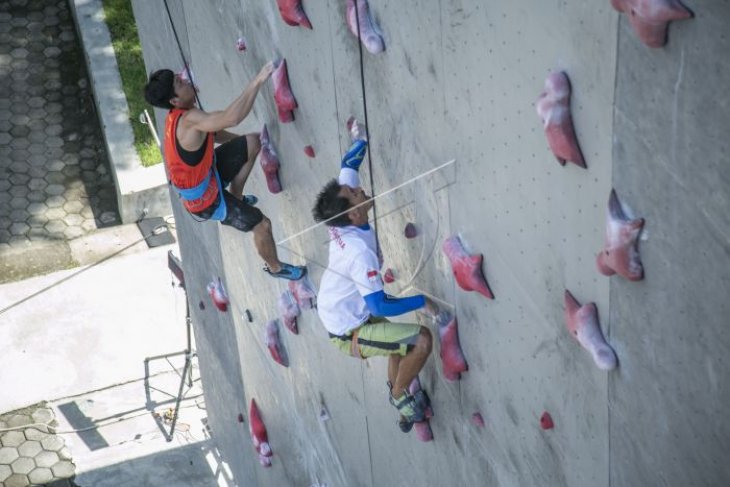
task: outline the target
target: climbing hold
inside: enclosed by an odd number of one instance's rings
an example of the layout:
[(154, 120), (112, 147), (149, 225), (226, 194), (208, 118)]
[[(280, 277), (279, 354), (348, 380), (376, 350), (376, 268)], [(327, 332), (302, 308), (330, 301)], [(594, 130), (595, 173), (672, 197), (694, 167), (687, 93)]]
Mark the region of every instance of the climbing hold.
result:
[(358, 140), (367, 140), (367, 138), (364, 130), (354, 116), (350, 116), (346, 122), (346, 127), (350, 136), (351, 142)]
[(280, 340), (279, 333), (279, 328), (277, 320), (272, 320), (267, 323), (265, 331), (265, 342), (273, 359), (278, 363), (286, 367), (289, 367), (288, 358)]
[(573, 336), (577, 339), (581, 346), (591, 354), (596, 365), (602, 370), (613, 370), (617, 365), (617, 358), (615, 352), (605, 340), (600, 327), (595, 303), (588, 303), (582, 306), (567, 289), (564, 295), (566, 326)]
[(636, 281), (643, 279), (644, 272), (638, 249), (638, 240), (645, 222), (643, 218), (632, 219), (627, 216), (614, 190), (612, 190), (609, 199), (604, 249), (598, 254), (596, 260), (598, 269), (603, 275), (610, 276), (616, 273), (629, 280)]
[(395, 281), (395, 276), (394, 278), (393, 272), (391, 268), (387, 268), (384, 273), (383, 276), (383, 281), (386, 283), (391, 283)]
[(540, 418), (540, 425), (543, 430), (549, 430), (554, 428), (554, 424), (552, 419), (549, 413), (548, 412), (544, 412)]
[(279, 120), (283, 123), (293, 122), (294, 118), (293, 110), (299, 107), (291, 90), (289, 80), (286, 59), (281, 59), (275, 63), (275, 68), (272, 74), (272, 80), (274, 87), (274, 97), (278, 112)]
[(200, 310), (204, 310), (205, 308), (204, 302), (201, 300), (199, 303), (199, 308)]
[(272, 466), (270, 457), (274, 454), (273, 453), (269, 444), (266, 428), (262, 420), (260, 412), (254, 399), (252, 399), (250, 404), (249, 419), (249, 430), (253, 444), (258, 454), (259, 460), (262, 465), (266, 467)]
[[(431, 428), (429, 419), (433, 417), (433, 408), (429, 405), (425, 411), (425, 415), (426, 419), (423, 421), (414, 423), (415, 434), (418, 439), (423, 442), (428, 442), (433, 440), (433, 433)], [(413, 396), (415, 396), (417, 392), (421, 390), (420, 380), (417, 375), (409, 386), (409, 393)]]
[(276, 152), (271, 141), (266, 124), (264, 124), (260, 136), (261, 152), (260, 163), (265, 175), (269, 191), (274, 194), (281, 192), (282, 188), (279, 178), (278, 171), (280, 167), (280, 163)]
[[(363, 45), (371, 54), (377, 54), (385, 50), (385, 45), (380, 30), (373, 20), (370, 14), (368, 0), (347, 0), (346, 11), (346, 18), (348, 27), (355, 37), (358, 38), (358, 32)], [(359, 21), (359, 30), (358, 27), (358, 19)]]
[(330, 418), (329, 414), (325, 406), (321, 405), (320, 411), (319, 414), (319, 418), (320, 422), (325, 422), (329, 420)]
[(409, 222), (405, 227), (404, 232), (404, 234), (407, 239), (411, 239), (415, 238), (418, 234), (417, 228), (414, 224)]
[(442, 246), (442, 250), (449, 260), (457, 283), (461, 288), (467, 291), (476, 291), (489, 299), (494, 299), (494, 296), (485, 278), (482, 270), (483, 258), (482, 254), (476, 255), (469, 255), (464, 248), (463, 244), (458, 236), (454, 236), (445, 240)]
[(244, 421), (244, 417), (242, 413), (239, 413), (237, 418), (239, 423), (243, 423)]
[(278, 310), (285, 325), (293, 334), (298, 334), (297, 319), (300, 313), (300, 309), (294, 296), (291, 291), (287, 290), (280, 295), (278, 302)]
[(441, 311), (435, 318), (438, 328), (440, 343), (440, 355), (442, 363), (444, 377), (449, 381), (456, 381), (460, 379), (461, 373), (468, 370), (468, 365), (462, 351), (459, 340), (456, 317), (445, 311)]
[(251, 311), (248, 309), (245, 310), (245, 315), (248, 321), (249, 322), (253, 322), (253, 319)]
[(473, 425), (478, 427), (481, 428), (485, 427), (485, 423), (481, 413), (477, 412), (474, 412), (471, 417), (471, 421)]
[(237, 51), (242, 52), (246, 51), (247, 47), (246, 39), (242, 36), (237, 39), (236, 43)]
[(214, 304), (220, 311), (225, 312), (227, 311), (227, 307), (230, 301), (226, 293), (220, 278), (214, 278), (207, 286), (207, 290)]
[(199, 88), (196, 82), (196, 79), (191, 67), (186, 64), (181, 70), (176, 73), (179, 78), (183, 81), (188, 82), (193, 85), (195, 92), (200, 92)]
[(656, 48), (661, 47), (666, 44), (667, 40), (668, 23), (675, 20), (682, 20), (692, 18), (694, 14), (678, 0), (610, 0), (614, 10), (627, 14), (629, 21), (640, 40), (649, 47)]
[(549, 146), (558, 161), (563, 166), (567, 160), (581, 167), (587, 168), (578, 143), (574, 129), (570, 108), (570, 102), (571, 88), (569, 79), (564, 72), (556, 72), (549, 75), (544, 83), (545, 90), (540, 96), (536, 105), (537, 112), (543, 121), (545, 134), (548, 140)]
[(314, 148), (310, 145), (308, 145), (304, 147), (304, 151), (307, 156), (311, 158), (313, 158), (315, 157), (315, 153)]
[(289, 280), (288, 287), (300, 309), (311, 309), (316, 307), (316, 299), (317, 297), (316, 292), (308, 276), (306, 276), (301, 279), (294, 281)]
[(277, 0), (277, 3), (281, 16), (285, 23), (291, 26), (300, 26), (312, 29), (312, 26), (307, 16), (302, 7), (301, 0)]

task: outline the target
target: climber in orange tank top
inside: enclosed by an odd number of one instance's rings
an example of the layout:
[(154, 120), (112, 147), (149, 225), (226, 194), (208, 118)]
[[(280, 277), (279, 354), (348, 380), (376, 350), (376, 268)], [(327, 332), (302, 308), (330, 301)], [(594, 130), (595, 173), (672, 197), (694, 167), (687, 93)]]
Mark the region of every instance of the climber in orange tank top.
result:
[(257, 251), (266, 264), (264, 270), (273, 276), (293, 280), (301, 279), (306, 274), (306, 267), (287, 264), (278, 259), (269, 219), (256, 206), (257, 197), (243, 194), (244, 186), (260, 150), (259, 134), (253, 133), (240, 136), (224, 130), (239, 124), (250, 112), (260, 88), (273, 71), (273, 63), (267, 63), (236, 99), (224, 110), (206, 112), (197, 106), (196, 88), (189, 78), (164, 69), (153, 72), (145, 88), (145, 99), (154, 106), (169, 110), (166, 120), (164, 142), (164, 156), (170, 183), (178, 194), (184, 208), (199, 220), (216, 220), (245, 232), (252, 231)]

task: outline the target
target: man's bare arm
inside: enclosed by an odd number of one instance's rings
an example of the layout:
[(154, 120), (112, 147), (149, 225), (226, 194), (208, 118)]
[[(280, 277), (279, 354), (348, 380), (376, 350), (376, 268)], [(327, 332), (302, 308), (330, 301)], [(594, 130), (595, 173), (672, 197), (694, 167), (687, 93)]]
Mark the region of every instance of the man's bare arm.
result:
[(268, 78), (273, 70), (273, 63), (270, 62), (265, 65), (239, 96), (224, 110), (207, 113), (201, 110), (195, 109), (189, 111), (183, 119), (183, 123), (190, 128), (204, 133), (215, 132), (238, 125), (250, 112), (253, 107), (254, 102), (260, 88)]

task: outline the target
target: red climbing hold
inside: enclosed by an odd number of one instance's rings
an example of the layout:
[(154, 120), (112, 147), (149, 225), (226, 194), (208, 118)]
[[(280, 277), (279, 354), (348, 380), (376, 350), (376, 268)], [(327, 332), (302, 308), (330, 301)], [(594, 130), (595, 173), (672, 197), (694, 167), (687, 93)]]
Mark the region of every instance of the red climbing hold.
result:
[(367, 140), (366, 134), (364, 128), (360, 126), (359, 122), (357, 120), (354, 116), (350, 116), (346, 122), (346, 127), (350, 136), (351, 142), (361, 139), (363, 140)]
[[(357, 39), (358, 35), (358, 29), (362, 44), (370, 53), (375, 54), (385, 51), (385, 45), (379, 29), (373, 20), (370, 14), (368, 0), (347, 0), (346, 11), (346, 17), (348, 28)], [(359, 21), (359, 30), (358, 27), (358, 19)]]
[(610, 276), (616, 273), (629, 280), (636, 281), (643, 279), (644, 273), (638, 249), (638, 240), (645, 222), (643, 218), (632, 219), (627, 216), (614, 190), (612, 190), (609, 200), (605, 241), (604, 249), (597, 255), (597, 268), (604, 275)]
[(477, 255), (469, 255), (464, 248), (462, 243), (458, 236), (454, 236), (445, 240), (442, 246), (442, 250), (449, 260), (451, 264), (453, 273), (458, 285), (463, 289), (467, 291), (476, 291), (483, 295), (489, 299), (494, 299), (494, 295), (489, 287), (482, 271), (483, 257), (481, 254)]
[(261, 146), (260, 155), (260, 163), (265, 175), (269, 191), (274, 194), (281, 192), (282, 188), (279, 178), (278, 171), (280, 167), (280, 163), (276, 152), (271, 141), (266, 124), (264, 124), (260, 136), (260, 142)]
[(560, 164), (564, 165), (567, 160), (581, 167), (587, 168), (578, 143), (572, 120), (570, 105), (571, 86), (567, 75), (563, 72), (556, 72), (549, 75), (544, 83), (545, 90), (540, 96), (536, 105), (538, 115), (542, 118), (544, 129), (550, 148)]
[(617, 358), (613, 349), (606, 343), (599, 324), (596, 303), (588, 303), (582, 306), (567, 289), (564, 295), (566, 326), (572, 335), (577, 339), (581, 346), (591, 354), (596, 365), (602, 370), (613, 370), (617, 365)]
[(675, 20), (682, 20), (691, 18), (694, 14), (678, 0), (610, 0), (615, 10), (627, 14), (629, 21), (640, 40), (648, 46), (654, 48), (662, 47), (667, 41), (668, 23)]
[(286, 327), (294, 334), (298, 334), (297, 319), (300, 313), (300, 309), (294, 296), (291, 291), (287, 290), (280, 295), (278, 302), (278, 306), (281, 317)]
[(273, 453), (268, 442), (268, 438), (266, 428), (261, 417), (260, 412), (254, 399), (252, 399), (250, 404), (249, 419), (249, 430), (253, 444), (258, 454), (260, 463), (266, 467), (272, 466), (270, 457), (274, 454)]
[(436, 320), (438, 327), (440, 343), (440, 355), (442, 363), (444, 376), (448, 381), (456, 381), (460, 379), (461, 373), (468, 370), (468, 365), (463, 354), (460, 344), (456, 317), (452, 317), (449, 312), (443, 311), (437, 315)]
[[(425, 413), (426, 419), (423, 421), (414, 423), (414, 428), (416, 436), (421, 442), (428, 442), (433, 440), (433, 433), (430, 424), (429, 419), (433, 417), (433, 408), (429, 405), (426, 409)], [(416, 392), (421, 390), (420, 380), (417, 375), (409, 386), (409, 393), (414, 396)]]
[(289, 363), (283, 347), (280, 340), (279, 333), (279, 328), (277, 320), (271, 320), (266, 324), (265, 342), (273, 359), (281, 365), (288, 367)]
[(310, 145), (308, 145), (304, 147), (304, 151), (307, 156), (311, 158), (313, 158), (315, 157), (315, 153), (314, 148)]
[(228, 297), (223, 286), (222, 282), (220, 278), (216, 278), (210, 282), (207, 286), (207, 290), (214, 304), (220, 311), (225, 312), (227, 311), (228, 305), (230, 302)]
[(294, 297), (300, 309), (311, 309), (316, 307), (316, 292), (308, 276), (306, 276), (301, 279), (294, 281), (289, 281), (288, 286), (290, 291)]
[(549, 413), (548, 412), (544, 412), (540, 418), (540, 425), (543, 430), (549, 430), (554, 428), (554, 424), (552, 419)]
[(407, 223), (407, 224), (404, 230), (404, 234), (407, 239), (411, 239), (415, 238), (418, 234), (418, 232), (416, 226), (412, 223)]
[(281, 16), (285, 23), (291, 26), (300, 26), (312, 29), (312, 26), (303, 8), (300, 0), (277, 0), (277, 3)]
[(386, 283), (391, 283), (395, 281), (395, 278), (393, 272), (391, 268), (387, 268), (384, 273), (383, 276), (383, 281)]
[(486, 427), (485, 426), (485, 422), (480, 412), (476, 412), (472, 414), (471, 420), (472, 424), (480, 428)]
[(272, 74), (272, 80), (274, 87), (274, 96), (276, 105), (278, 110), (279, 120), (283, 123), (293, 122), (294, 118), (293, 110), (298, 107), (296, 100), (290, 88), (286, 59), (282, 59), (275, 64), (276, 66)]

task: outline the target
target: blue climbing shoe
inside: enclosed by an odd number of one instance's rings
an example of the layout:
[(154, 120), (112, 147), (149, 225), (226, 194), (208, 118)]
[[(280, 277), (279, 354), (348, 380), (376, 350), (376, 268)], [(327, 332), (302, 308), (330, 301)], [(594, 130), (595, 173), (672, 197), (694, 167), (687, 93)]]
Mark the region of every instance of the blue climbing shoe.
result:
[(254, 195), (246, 194), (244, 195), (243, 196), (243, 202), (251, 206), (255, 206), (257, 204), (258, 200), (258, 198)]
[(344, 156), (341, 163), (341, 167), (345, 167), (353, 169), (357, 171), (359, 168), (365, 156), (367, 150), (368, 142), (362, 139), (355, 140)]
[(304, 266), (295, 266), (282, 262), (280, 271), (275, 273), (271, 271), (268, 267), (264, 267), (264, 271), (268, 273), (273, 277), (285, 279), (295, 281), (300, 279), (305, 276), (307, 272), (307, 268)]

